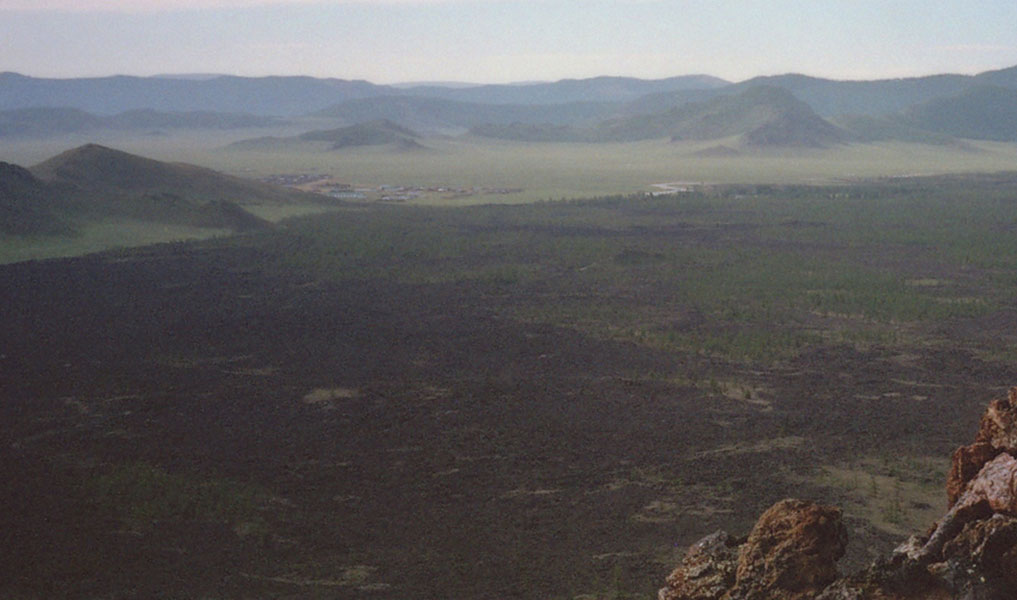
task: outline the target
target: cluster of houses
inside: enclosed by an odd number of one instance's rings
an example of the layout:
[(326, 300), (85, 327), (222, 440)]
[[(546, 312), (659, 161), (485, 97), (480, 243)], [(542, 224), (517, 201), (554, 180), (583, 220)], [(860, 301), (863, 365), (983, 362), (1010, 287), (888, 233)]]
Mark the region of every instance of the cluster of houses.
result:
[(349, 184), (335, 181), (329, 175), (304, 173), (276, 174), (261, 179), (265, 182), (295, 188), (343, 200), (371, 200), (385, 202), (406, 202), (415, 200), (423, 196), (436, 196), (448, 199), (468, 197), (473, 195), (510, 194), (523, 192), (522, 188), (505, 188), (476, 186), (466, 187), (438, 186), (408, 186), (383, 184), (376, 187), (355, 187)]

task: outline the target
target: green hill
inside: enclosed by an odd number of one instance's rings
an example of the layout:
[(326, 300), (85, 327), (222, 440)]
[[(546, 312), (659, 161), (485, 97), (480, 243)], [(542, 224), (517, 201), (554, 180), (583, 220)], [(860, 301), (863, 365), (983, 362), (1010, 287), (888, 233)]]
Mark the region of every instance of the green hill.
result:
[(836, 125), (848, 131), (851, 135), (851, 140), (864, 143), (895, 140), (905, 142), (940, 145), (955, 145), (961, 143), (952, 136), (927, 130), (908, 120), (899, 115), (893, 115), (878, 117), (863, 115), (845, 115), (832, 120)]
[(782, 88), (761, 86), (750, 88), (735, 96), (727, 96), (689, 105), (671, 113), (676, 118), (668, 129), (673, 140), (691, 139), (696, 140), (716, 139), (732, 136), (740, 136), (743, 143), (750, 146), (789, 146), (820, 147), (844, 141), (843, 132), (820, 117), (806, 104)]
[(227, 148), (238, 150), (275, 150), (306, 149), (308, 145), (325, 143), (328, 150), (335, 150), (374, 146), (389, 146), (399, 150), (421, 150), (426, 148), (419, 143), (419, 134), (387, 119), (380, 119), (335, 129), (310, 131), (293, 137), (264, 137), (241, 140), (228, 145)]
[(227, 201), (239, 204), (290, 203), (294, 201), (294, 194), (288, 190), (253, 181), (227, 175), (205, 168), (187, 164), (161, 162), (95, 144), (88, 144), (60, 154), (31, 168), (32, 173), (41, 180), (70, 187), (78, 191), (121, 196), (169, 194), (187, 198), (192, 203), (203, 203), (215, 201)]
[(845, 141), (846, 133), (815, 114), (809, 106), (781, 88), (763, 86), (749, 89), (737, 95), (719, 97), (700, 102), (690, 103), (658, 113), (606, 120), (592, 128), (584, 129), (566, 126), (513, 124), (505, 126), (476, 127), (472, 131), (478, 135), (530, 141), (585, 141), (606, 142), (669, 138), (673, 141), (721, 139), (738, 136), (742, 145), (758, 147), (821, 147)]
[(80, 219), (128, 218), (148, 221), (206, 227), (246, 230), (267, 227), (267, 223), (243, 209), (242, 205), (285, 204), (304, 199), (300, 194), (258, 182), (245, 180), (191, 165), (161, 162), (93, 144), (89, 144), (63, 153), (33, 167), (31, 173), (52, 190), (56, 209)]
[(331, 130), (318, 130), (305, 133), (298, 136), (299, 140), (326, 142), (330, 143), (333, 150), (351, 147), (393, 144), (403, 148), (423, 148), (418, 142), (419, 135), (413, 131), (386, 119), (381, 119)]

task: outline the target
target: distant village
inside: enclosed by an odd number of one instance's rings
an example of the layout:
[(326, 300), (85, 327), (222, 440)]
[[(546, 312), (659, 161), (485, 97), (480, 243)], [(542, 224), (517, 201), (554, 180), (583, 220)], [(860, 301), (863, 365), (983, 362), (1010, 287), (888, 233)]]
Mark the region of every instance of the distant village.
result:
[(503, 195), (520, 193), (524, 188), (503, 188), (479, 186), (464, 187), (446, 186), (413, 186), (384, 184), (376, 186), (359, 186), (337, 181), (329, 175), (309, 173), (292, 173), (290, 174), (276, 174), (261, 178), (264, 182), (324, 195), (341, 200), (389, 202), (397, 203), (414, 201), (426, 197), (435, 197), (448, 200), (479, 195)]

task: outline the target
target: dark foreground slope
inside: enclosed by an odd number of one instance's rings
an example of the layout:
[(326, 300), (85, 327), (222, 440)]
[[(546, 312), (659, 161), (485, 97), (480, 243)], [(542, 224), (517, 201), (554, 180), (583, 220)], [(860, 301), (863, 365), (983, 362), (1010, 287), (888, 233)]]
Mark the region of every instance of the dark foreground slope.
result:
[(0, 596), (16, 598), (504, 598), (649, 597), (689, 543), (718, 528), (746, 531), (767, 506), (792, 493), (847, 507), (848, 563), (859, 566), (940, 511), (942, 457), (975, 426), (985, 398), (1017, 378), (1011, 351), (1017, 337), (1012, 235), (1014, 179), (1000, 177), (871, 183), (854, 188), (736, 188), (686, 196), (613, 198), (581, 203), (451, 210), (361, 206), (244, 237), (0, 267), (0, 420), (0, 466), (8, 484), (0, 493)]

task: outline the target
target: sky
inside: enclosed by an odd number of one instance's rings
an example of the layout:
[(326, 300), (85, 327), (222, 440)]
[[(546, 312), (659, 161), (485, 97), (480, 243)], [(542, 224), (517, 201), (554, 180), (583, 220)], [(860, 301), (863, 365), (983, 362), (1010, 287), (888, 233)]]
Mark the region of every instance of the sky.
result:
[(332, 0), (0, 0), (0, 70), (41, 77), (86, 77), (118, 74), (217, 73), (247, 76), (305, 75), (390, 83), (422, 81), (519, 82), (614, 75), (654, 78), (703, 73), (738, 82), (755, 76), (794, 72), (839, 79), (866, 79), (977, 72), (1017, 65), (1017, 1), (1003, 0)]

